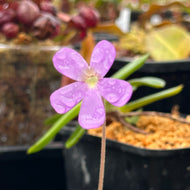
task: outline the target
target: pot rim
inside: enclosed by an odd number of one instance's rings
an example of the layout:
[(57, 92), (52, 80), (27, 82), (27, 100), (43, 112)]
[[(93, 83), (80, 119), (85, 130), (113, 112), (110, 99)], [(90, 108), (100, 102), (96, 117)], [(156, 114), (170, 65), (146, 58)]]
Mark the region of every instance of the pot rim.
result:
[[(5, 146), (0, 146), (0, 156), (2, 153), (11, 152), (24, 152), (22, 151), (26, 152), (27, 155), (27, 149), (31, 146), (29, 145), (14, 145), (8, 146), (10, 145), (3, 145)], [(51, 149), (49, 150), (54, 149), (58, 149), (63, 148), (63, 144), (60, 142), (53, 142), (51, 143), (45, 147), (44, 146), (44, 150)]]
[[(190, 58), (186, 58), (188, 59), (181, 59), (175, 60), (161, 61), (148, 60), (147, 59), (146, 64), (163, 64), (174, 63), (189, 62), (190, 62)], [(116, 58), (116, 60), (123, 62), (129, 62), (134, 60), (136, 58), (134, 57), (124, 57), (126, 56), (120, 58)]]
[[(136, 71), (137, 73), (140, 72), (145, 72), (156, 73), (154, 72), (163, 73), (173, 72), (184, 71), (189, 71), (190, 69), (190, 58), (188, 59), (175, 60), (171, 61), (172, 60), (166, 61), (157, 61), (147, 60), (144, 65), (140, 69)], [(119, 58), (115, 59), (114, 63), (112, 67), (113, 69), (117, 70), (121, 68), (127, 64), (128, 63), (134, 60), (136, 58), (125, 57), (121, 57), (123, 58)]]

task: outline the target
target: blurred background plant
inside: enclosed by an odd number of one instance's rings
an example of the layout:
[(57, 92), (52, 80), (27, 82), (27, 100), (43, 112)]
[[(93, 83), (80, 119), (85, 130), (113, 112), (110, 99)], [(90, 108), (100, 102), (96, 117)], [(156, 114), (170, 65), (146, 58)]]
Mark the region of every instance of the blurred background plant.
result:
[[(150, 59), (154, 61), (166, 61), (186, 59), (189, 58), (190, 50), (188, 47), (190, 41), (189, 28), (189, 20), (190, 5), (188, 1), (136, 1), (137, 6), (136, 10), (131, 12), (131, 19), (130, 30), (120, 38), (118, 43), (116, 45), (118, 52), (118, 57), (132, 57), (143, 54), (148, 52), (150, 55)], [(131, 8), (131, 6), (134, 2), (130, 1), (126, 6)]]
[(99, 23), (107, 21), (112, 22), (118, 17), (119, 11), (119, 1), (80, 1), (58, 0), (50, 1), (52, 0), (22, 0), (18, 1), (6, 0), (2, 0), (0, 3), (0, 13), (1, 43), (10, 42), (14, 44), (28, 44), (37, 42), (39, 39), (41, 42), (48, 39), (52, 40), (55, 45), (56, 41), (59, 45), (63, 45), (72, 44), (76, 42), (81, 41), (86, 35), (87, 29), (96, 27)]
[[(83, 40), (89, 30), (95, 35), (97, 40), (101, 40), (100, 33), (107, 33), (101, 38), (107, 38), (112, 41), (116, 41), (115, 44), (117, 51), (117, 57), (132, 57), (146, 53), (150, 54), (149, 59), (156, 61), (178, 60), (188, 58), (190, 53), (190, 49), (188, 45), (190, 41), (189, 29), (190, 17), (190, 3), (187, 1), (154, 1), (142, 0), (142, 1), (100, 0), (93, 1), (87, 0), (21, 0), (19, 1), (5, 0), (0, 1), (0, 26), (1, 30), (0, 43), (23, 44), (33, 44), (35, 43), (49, 45), (75, 45)], [(117, 19), (124, 19), (123, 24), (128, 25), (128, 32), (122, 31), (121, 27), (117, 24)], [(131, 22), (127, 23), (126, 15), (121, 16), (124, 9), (128, 9), (131, 13), (128, 17)], [(108, 34), (113, 34), (109, 39)], [(132, 15), (137, 14), (135, 18)]]

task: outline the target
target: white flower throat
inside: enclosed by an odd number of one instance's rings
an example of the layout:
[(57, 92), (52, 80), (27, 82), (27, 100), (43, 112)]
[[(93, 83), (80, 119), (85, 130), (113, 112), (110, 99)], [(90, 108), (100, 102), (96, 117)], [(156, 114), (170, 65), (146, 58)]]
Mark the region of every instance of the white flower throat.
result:
[(88, 69), (86, 73), (85, 82), (88, 86), (89, 88), (93, 88), (96, 87), (98, 81), (98, 77), (96, 73), (91, 69)]

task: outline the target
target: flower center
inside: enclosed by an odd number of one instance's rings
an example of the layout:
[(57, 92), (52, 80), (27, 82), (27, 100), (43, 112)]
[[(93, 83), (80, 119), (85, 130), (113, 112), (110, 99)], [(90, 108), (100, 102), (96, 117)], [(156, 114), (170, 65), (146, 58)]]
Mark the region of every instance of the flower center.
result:
[(97, 74), (94, 70), (95, 69), (93, 69), (89, 67), (85, 72), (85, 80), (84, 80), (86, 84), (87, 84), (89, 88), (95, 88), (99, 79), (98, 75)]
[(98, 77), (94, 75), (91, 75), (90, 77), (89, 75), (85, 81), (88, 85), (90, 88), (94, 88), (96, 85), (98, 81)]

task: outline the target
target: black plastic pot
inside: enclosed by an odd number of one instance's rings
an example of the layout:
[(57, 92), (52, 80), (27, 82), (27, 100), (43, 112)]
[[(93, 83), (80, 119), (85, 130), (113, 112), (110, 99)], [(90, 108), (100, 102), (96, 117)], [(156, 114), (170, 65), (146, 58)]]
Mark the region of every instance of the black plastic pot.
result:
[[(142, 77), (149, 76), (159, 77), (165, 80), (166, 81), (166, 85), (165, 89), (176, 86), (180, 84), (184, 84), (184, 88), (183, 91), (179, 94), (175, 96), (156, 102), (144, 107), (144, 110), (150, 110), (166, 112), (170, 112), (172, 108), (176, 104), (180, 106), (180, 112), (183, 113), (190, 113), (190, 104), (189, 100), (190, 90), (190, 60), (179, 60), (179, 61), (157, 62), (147, 61), (142, 68), (137, 71), (132, 75), (127, 79), (129, 79)], [(148, 87), (141, 87), (133, 94), (132, 99), (132, 100), (161, 91), (163, 89), (155, 89)], [(127, 58), (123, 58), (121, 59), (117, 59), (114, 63), (108, 75), (112, 74), (123, 67), (125, 65), (129, 63), (132, 59)]]
[[(180, 190), (190, 190), (190, 149), (161, 150), (151, 150), (139, 148), (109, 140), (107, 140), (107, 147), (105, 171), (104, 190)], [(65, 156), (67, 187), (68, 190), (73, 190), (77, 189), (84, 190), (96, 190), (98, 183), (101, 138), (88, 135), (85, 135), (79, 143), (70, 149), (64, 150)], [(71, 132), (66, 131), (64, 135), (64, 141)]]
[(61, 143), (56, 142), (42, 150), (42, 151), (35, 154), (29, 155), (25, 154), (28, 147), (24, 146), (4, 147), (0, 147), (0, 189), (5, 190), (62, 190), (66, 190), (65, 170), (64, 165), (64, 158), (62, 152), (63, 147)]

